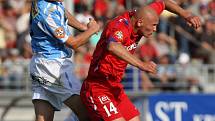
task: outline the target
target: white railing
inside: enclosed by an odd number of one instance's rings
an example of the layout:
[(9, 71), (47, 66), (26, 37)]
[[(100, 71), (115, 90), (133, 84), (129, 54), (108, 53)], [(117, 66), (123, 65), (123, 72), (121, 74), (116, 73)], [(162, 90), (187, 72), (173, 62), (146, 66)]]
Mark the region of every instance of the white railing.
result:
[[(150, 90), (150, 92), (157, 91), (161, 92), (162, 91), (178, 91), (195, 92), (214, 93), (215, 91), (215, 87), (214, 89), (215, 83), (215, 65), (180, 65), (176, 64), (174, 65), (159, 65), (158, 70), (158, 74), (155, 76), (149, 76), (149, 80), (153, 81), (154, 90)], [(125, 89), (127, 89), (127, 92), (140, 93), (144, 93), (144, 89), (141, 86), (143, 82), (143, 80), (140, 75), (143, 73), (136, 68), (132, 66), (128, 66), (124, 78), (122, 82), (125, 85)], [(162, 75), (162, 69), (164, 74), (164, 69), (170, 68), (168, 67), (171, 67), (171, 71), (172, 75), (170, 75), (171, 77), (168, 81), (164, 83), (159, 79), (159, 75)], [(169, 74), (168, 70), (166, 70), (167, 75)], [(173, 77), (171, 76), (174, 75)]]
[[(155, 91), (156, 90), (163, 87), (161, 86), (166, 86), (178, 88), (182, 88), (188, 86), (192, 83), (187, 82), (188, 78), (190, 79), (194, 79), (195, 78), (202, 87), (205, 92), (215, 92), (215, 87), (214, 89), (215, 83), (215, 65), (185, 65), (187, 66), (181, 65), (170, 65), (166, 66), (160, 65), (158, 69), (158, 75), (160, 72), (160, 67), (164, 67), (166, 68), (171, 67), (175, 69), (174, 71), (175, 77), (175, 81), (170, 83), (166, 83), (165, 85), (158, 81), (154, 82)], [(13, 78), (15, 77), (13, 76), (17, 74), (10, 75), (0, 75), (0, 90), (3, 91), (13, 91), (17, 93), (20, 91), (21, 93), (26, 92), (26, 93), (30, 92), (31, 85), (31, 81), (29, 77), (28, 69), (28, 65), (23, 65), (23, 70), (22, 77), (20, 78)], [(125, 86), (125, 89), (129, 92), (141, 93), (144, 91), (141, 85), (143, 81), (140, 76), (141, 71), (139, 71), (136, 67), (130, 66), (128, 66), (125, 74), (123, 78), (122, 82)], [(81, 73), (76, 73), (79, 78), (84, 79), (86, 75), (89, 65), (76, 65), (76, 68), (80, 68), (80, 66), (82, 70)], [(3, 68), (1, 67), (0, 67), (1, 70)], [(84, 70), (85, 72), (82, 71)], [(20, 77), (20, 72), (19, 75)], [(158, 90), (161, 91), (163, 90)]]

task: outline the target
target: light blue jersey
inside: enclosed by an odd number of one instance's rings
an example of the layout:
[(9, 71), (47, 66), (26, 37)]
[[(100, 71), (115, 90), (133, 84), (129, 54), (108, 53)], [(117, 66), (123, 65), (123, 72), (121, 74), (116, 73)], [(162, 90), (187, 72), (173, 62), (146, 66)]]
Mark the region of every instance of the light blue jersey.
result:
[(65, 44), (66, 41), (70, 35), (69, 29), (67, 24), (68, 20), (65, 14), (65, 9), (61, 2), (48, 2), (45, 0), (34, 0), (32, 3), (31, 17), (30, 22), (30, 32), (32, 40), (31, 42), (33, 53), (42, 57), (49, 59), (60, 58), (70, 57), (72, 55), (72, 51), (71, 49), (66, 47)]
[(45, 100), (49, 102), (55, 110), (61, 110), (62, 107), (65, 100), (69, 99), (73, 95), (80, 95), (81, 84), (80, 80), (78, 80), (73, 72), (74, 68), (73, 63), (71, 57), (72, 53), (71, 49), (66, 47), (65, 43), (70, 35), (70, 33), (67, 25), (68, 21), (65, 14), (65, 9), (61, 2), (48, 2), (45, 0), (34, 0), (32, 3), (31, 17), (30, 22), (30, 33), (32, 38), (31, 45), (32, 43), (32, 48), (34, 55), (31, 60), (30, 65), (30, 74), (32, 81), (32, 100)]

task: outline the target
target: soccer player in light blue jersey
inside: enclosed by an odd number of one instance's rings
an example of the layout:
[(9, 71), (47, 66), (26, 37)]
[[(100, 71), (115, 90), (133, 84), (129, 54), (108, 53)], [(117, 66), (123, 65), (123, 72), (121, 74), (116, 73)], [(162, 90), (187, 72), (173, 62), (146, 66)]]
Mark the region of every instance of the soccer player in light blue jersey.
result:
[[(62, 4), (63, 0), (33, 0), (32, 4), (32, 8), (30, 18), (30, 34), (32, 39), (31, 43), (32, 47), (33, 55), (30, 65), (30, 75), (32, 79), (32, 98), (35, 110), (36, 117), (36, 121), (53, 121), (54, 116), (54, 112), (61, 109), (63, 103), (73, 110), (78, 117), (80, 121), (87, 121), (87, 115), (84, 107), (81, 102), (79, 95), (81, 85), (80, 81), (76, 78), (72, 72), (74, 68), (71, 60), (72, 54), (73, 56), (72, 50), (77, 48), (87, 42), (89, 37), (98, 31), (100, 27), (92, 18), (88, 24), (89, 25), (84, 25), (79, 22), (66, 10)], [(68, 25), (73, 27), (83, 32), (76, 36), (72, 36), (69, 30)]]

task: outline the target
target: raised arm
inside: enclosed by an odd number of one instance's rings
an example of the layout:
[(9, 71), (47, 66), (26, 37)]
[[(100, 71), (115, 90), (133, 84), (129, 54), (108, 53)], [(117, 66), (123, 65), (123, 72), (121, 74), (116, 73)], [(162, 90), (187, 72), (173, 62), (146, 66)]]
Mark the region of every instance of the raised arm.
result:
[(68, 19), (68, 25), (77, 29), (81, 31), (83, 31), (87, 30), (87, 25), (81, 23), (72, 15), (71, 14), (67, 9), (65, 12)]
[(200, 27), (201, 26), (201, 22), (199, 17), (194, 15), (190, 12), (182, 8), (177, 4), (173, 1), (171, 0), (163, 0), (165, 5), (165, 9), (182, 17), (185, 19), (188, 25), (194, 27), (196, 29)]
[(97, 24), (95, 20), (91, 19), (90, 18), (90, 22), (88, 24), (88, 29), (85, 31), (81, 33), (74, 37), (75, 36), (70, 35), (66, 42), (66, 46), (67, 45), (72, 48), (75, 49), (76, 49), (84, 44), (88, 42), (89, 39), (88, 38), (95, 33), (99, 31), (100, 27), (99, 24)]

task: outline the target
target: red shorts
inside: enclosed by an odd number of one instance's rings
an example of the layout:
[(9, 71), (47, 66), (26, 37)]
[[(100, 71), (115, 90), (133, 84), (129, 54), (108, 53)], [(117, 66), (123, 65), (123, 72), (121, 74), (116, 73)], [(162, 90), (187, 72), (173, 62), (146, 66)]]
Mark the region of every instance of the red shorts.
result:
[(122, 117), (127, 120), (129, 120), (139, 115), (139, 112), (135, 106), (134, 106), (125, 93), (122, 88), (112, 88), (112, 89), (104, 83), (103, 84), (96, 82), (92, 82), (92, 81), (88, 79), (89, 80), (85, 80), (82, 86), (81, 93), (81, 99), (85, 105), (88, 111), (88, 113), (91, 119), (91, 121), (103, 121), (101, 120), (107, 121), (111, 121), (119, 118)]

